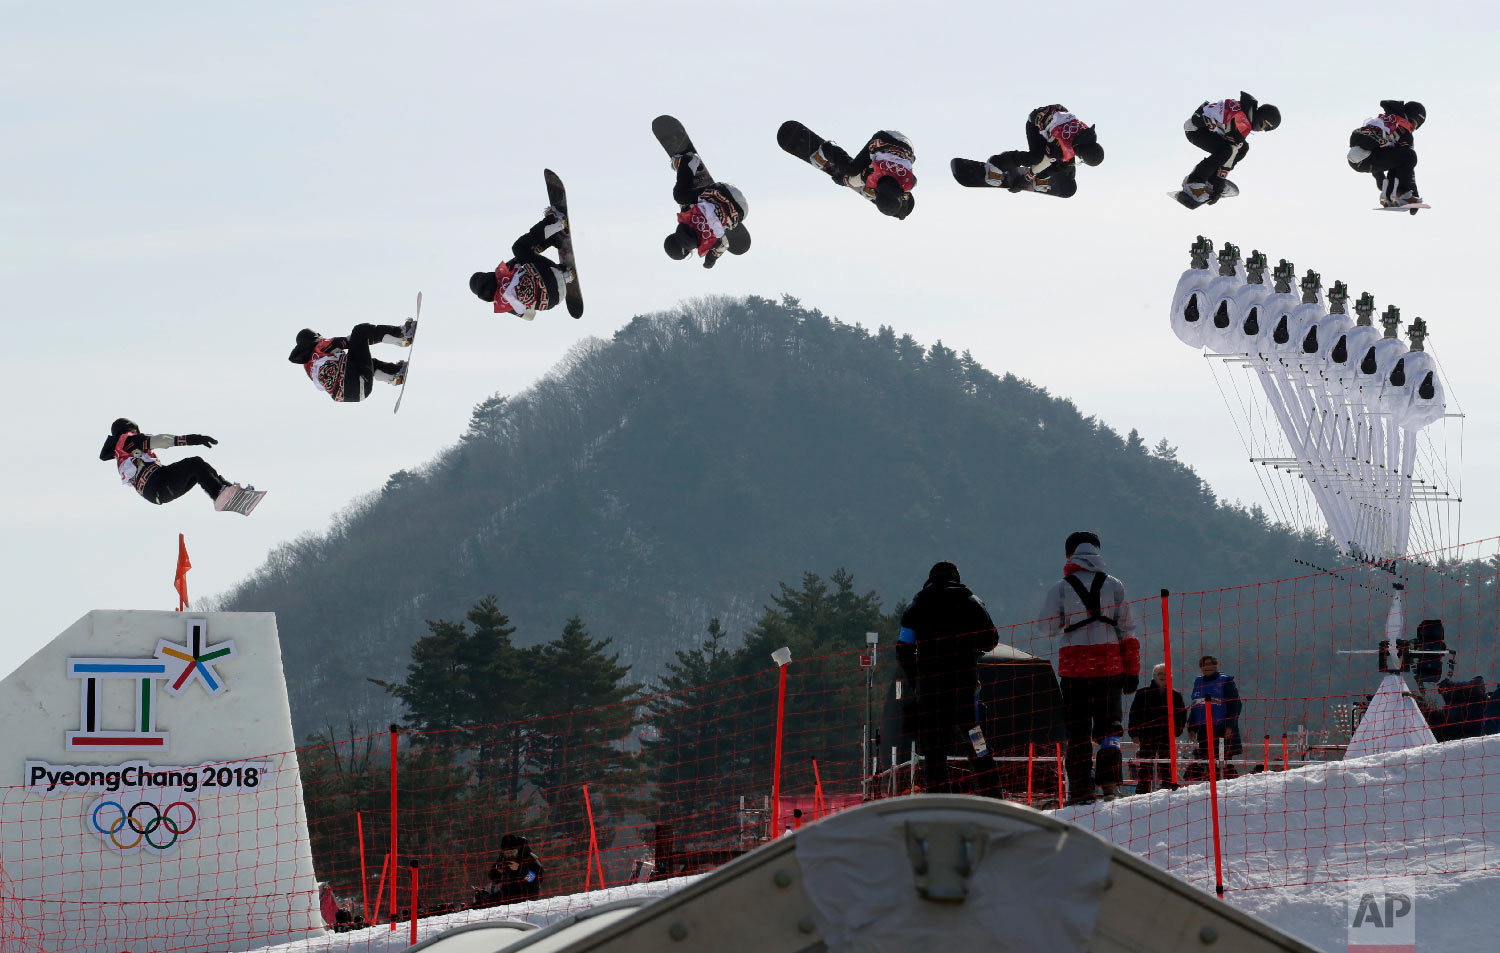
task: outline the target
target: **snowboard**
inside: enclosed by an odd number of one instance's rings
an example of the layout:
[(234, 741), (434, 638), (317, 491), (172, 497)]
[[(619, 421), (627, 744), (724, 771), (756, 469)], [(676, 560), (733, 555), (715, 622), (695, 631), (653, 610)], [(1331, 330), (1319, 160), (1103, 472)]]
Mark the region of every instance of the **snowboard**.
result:
[[(1180, 189), (1165, 193), (1188, 209), (1195, 209), (1210, 204), (1196, 202), (1185, 190)], [(1219, 198), (1220, 201), (1238, 196), (1240, 192), (1237, 186), (1231, 181), (1225, 179), (1225, 188)]]
[[(828, 161), (822, 154), (823, 148), (828, 141), (819, 136), (803, 124), (794, 120), (788, 120), (779, 127), (777, 135), (778, 144), (786, 152), (808, 163), (821, 172), (828, 174)], [(862, 183), (857, 185), (842, 181), (834, 180), (864, 196), (869, 201), (874, 202), (875, 198), (873, 190), (865, 188)]]
[(584, 312), (584, 303), (579, 283), (571, 236), (573, 223), (568, 209), (565, 188), (559, 176), (550, 169), (545, 169), (544, 176), (548, 196), (549, 206), (556, 209), (563, 217), (566, 224), (559, 236), (557, 245), (560, 264), (570, 275), (565, 288), (565, 301), (568, 312), (575, 319), (581, 318)]
[(1417, 210), (1428, 209), (1432, 207), (1425, 203), (1414, 203), (1405, 205), (1376, 207), (1376, 211), (1409, 211), (1414, 215)]
[[(692, 183), (695, 189), (705, 188), (714, 181), (685, 128), (677, 118), (670, 115), (661, 115), (652, 120), (652, 131), (668, 156), (672, 158), (688, 153), (698, 156), (699, 164)], [(734, 255), (741, 255), (749, 250), (751, 243), (750, 234), (743, 223), (727, 233), (728, 251)]]
[(242, 486), (234, 484), (228, 488), (235, 491), (222, 507), (215, 501), (215, 510), (235, 512), (248, 516), (265, 496), (267, 491), (256, 490), (251, 486)]
[[(956, 182), (966, 187), (995, 187), (1010, 190), (1006, 182), (1007, 177), (1012, 176), (1024, 178), (1026, 174), (1019, 165), (1001, 169), (997, 172), (992, 171), (989, 162), (956, 158), (950, 162), (950, 169)], [(1029, 180), (1024, 187), (1016, 190), (1036, 192), (1034, 180)], [(1043, 176), (1044, 183), (1047, 177)]]
[(950, 169), (954, 178), (961, 186), (974, 188), (993, 187), (1004, 188), (1002, 179), (991, 175), (988, 162), (959, 158), (953, 158), (950, 163)]
[[(405, 368), (399, 393), (393, 409), (393, 414), (399, 411), (409, 377), (410, 354), (414, 347), (416, 330), (414, 331), (411, 345), (408, 349), (408, 356), (404, 362)], [(419, 325), (422, 300), (422, 294), (419, 290), (417, 295), (415, 320)]]

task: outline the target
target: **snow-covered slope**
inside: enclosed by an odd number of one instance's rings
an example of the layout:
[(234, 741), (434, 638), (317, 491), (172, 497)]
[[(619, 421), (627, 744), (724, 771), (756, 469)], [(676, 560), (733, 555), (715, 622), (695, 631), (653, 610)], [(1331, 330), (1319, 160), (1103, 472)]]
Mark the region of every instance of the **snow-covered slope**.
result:
[[(1346, 904), (1351, 887), (1362, 880), (1403, 876), (1415, 877), (1417, 950), (1480, 949), (1492, 934), (1500, 899), (1500, 735), (1231, 780), (1218, 786), (1226, 900), (1329, 953), (1343, 953), (1348, 947)], [(1057, 816), (1091, 830), (1212, 893), (1215, 877), (1207, 784), (1057, 812)], [(453, 926), (488, 919), (522, 919), (542, 926), (564, 915), (624, 897), (662, 895), (693, 882), (694, 876), (426, 919), (419, 923), (419, 938), (431, 937)], [(397, 931), (379, 928), (275, 947), (277, 953), (342, 953), (346, 951), (397, 951), (406, 947), (410, 932), (404, 922)]]
[[(1491, 736), (1226, 781), (1218, 789), (1226, 900), (1322, 949), (1347, 950), (1346, 901), (1351, 887), (1360, 880), (1404, 876), (1415, 877), (1418, 950), (1469, 949), (1480, 934), (1492, 935), (1500, 899), (1500, 736)], [(1057, 815), (1095, 832), (1197, 886), (1212, 892), (1215, 876), (1207, 784), (1060, 811)]]

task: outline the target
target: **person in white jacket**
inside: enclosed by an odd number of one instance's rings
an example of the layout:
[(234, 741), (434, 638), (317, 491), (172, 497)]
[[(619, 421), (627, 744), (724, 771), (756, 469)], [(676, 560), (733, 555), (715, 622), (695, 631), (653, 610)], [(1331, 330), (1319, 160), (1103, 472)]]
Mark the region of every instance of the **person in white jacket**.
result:
[[(1105, 797), (1112, 798), (1123, 774), (1119, 742), (1122, 731), (1122, 696), (1134, 693), (1139, 681), (1140, 653), (1135, 624), (1122, 582), (1106, 573), (1098, 536), (1090, 532), (1074, 532), (1066, 540), (1063, 579), (1050, 589), (1038, 618), (1047, 636), (1061, 638), (1058, 663), (1067, 735), (1066, 769), (1069, 781), (1069, 803), (1089, 803), (1094, 800), (1096, 780)], [(1096, 764), (1095, 743), (1099, 745)]]

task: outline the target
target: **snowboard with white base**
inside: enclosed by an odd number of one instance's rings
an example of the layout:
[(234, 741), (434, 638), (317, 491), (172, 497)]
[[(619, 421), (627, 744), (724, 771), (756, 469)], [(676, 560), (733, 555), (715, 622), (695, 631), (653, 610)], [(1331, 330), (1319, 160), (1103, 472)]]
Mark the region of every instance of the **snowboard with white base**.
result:
[(233, 512), (248, 516), (266, 495), (267, 491), (255, 490), (253, 486), (242, 486), (238, 484), (233, 484), (222, 489), (214, 504), (216, 510)]
[[(1168, 197), (1172, 198), (1185, 207), (1192, 209), (1213, 204), (1207, 201), (1197, 202), (1183, 189), (1166, 192)], [(1224, 188), (1218, 200), (1233, 198), (1240, 194), (1238, 187), (1231, 181), (1225, 179)]]
[(1425, 203), (1412, 203), (1401, 205), (1381, 206), (1376, 208), (1377, 211), (1410, 211), (1413, 215), (1418, 210), (1427, 209), (1431, 209), (1431, 206)]
[[(402, 380), (399, 393), (393, 409), (393, 414), (399, 411), (409, 376), (410, 351), (414, 348), (416, 330), (414, 329), (411, 343), (408, 349), (408, 356), (403, 362)], [(419, 324), (422, 301), (422, 294), (419, 290), (417, 297), (416, 312), (413, 321)]]

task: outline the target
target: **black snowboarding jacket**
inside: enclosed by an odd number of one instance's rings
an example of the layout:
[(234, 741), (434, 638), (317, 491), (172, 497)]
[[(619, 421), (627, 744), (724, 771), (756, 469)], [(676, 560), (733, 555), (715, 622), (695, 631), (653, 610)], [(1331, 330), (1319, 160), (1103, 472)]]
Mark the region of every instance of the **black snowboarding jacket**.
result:
[[(1129, 712), (1128, 734), (1141, 748), (1165, 749), (1169, 745), (1165, 692), (1152, 681), (1135, 693)], [(1181, 693), (1176, 690), (1172, 692), (1173, 710), (1173, 726), (1178, 737), (1182, 734), (1186, 726), (1186, 708)]]
[(497, 859), (490, 871), (491, 886), (489, 891), (491, 898), (500, 903), (511, 903), (537, 898), (540, 894), (543, 869), (538, 859), (527, 850), (525, 856), (518, 859), (516, 869), (511, 869), (503, 856)]
[(898, 659), (908, 679), (915, 683), (919, 695), (949, 692), (972, 691), (977, 682), (977, 659), (998, 644), (998, 631), (984, 604), (968, 587), (957, 581), (941, 579), (927, 582), (914, 598), (901, 619), (902, 632), (897, 647)]

